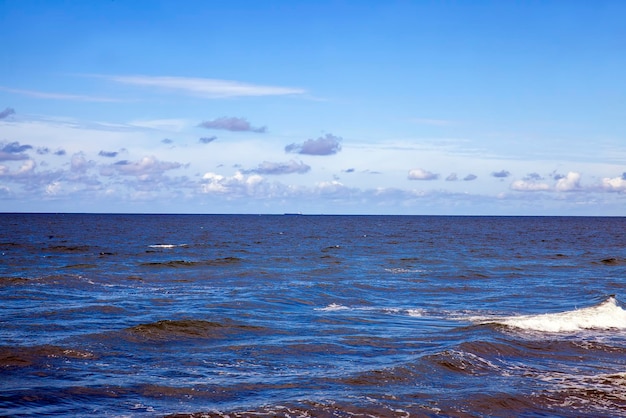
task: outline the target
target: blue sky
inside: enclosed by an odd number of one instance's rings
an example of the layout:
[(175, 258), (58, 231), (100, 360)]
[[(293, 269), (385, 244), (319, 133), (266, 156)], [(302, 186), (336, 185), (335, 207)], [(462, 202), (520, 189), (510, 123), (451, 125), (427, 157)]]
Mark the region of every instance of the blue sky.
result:
[(428, 214), (499, 215), (626, 215), (626, 2), (618, 1), (192, 1), (64, 1), (0, 0), (0, 20), (4, 41), (0, 70), (0, 211), (92, 212)]

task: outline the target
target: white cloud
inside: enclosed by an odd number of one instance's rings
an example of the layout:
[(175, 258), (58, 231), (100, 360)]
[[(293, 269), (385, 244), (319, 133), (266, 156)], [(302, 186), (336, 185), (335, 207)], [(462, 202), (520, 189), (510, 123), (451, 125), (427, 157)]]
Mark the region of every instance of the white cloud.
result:
[(167, 76), (152, 76), (138, 75), (136, 76), (98, 76), (108, 80), (119, 83), (145, 87), (151, 87), (176, 91), (186, 94), (208, 98), (217, 98), (259, 96), (296, 95), (304, 94), (306, 91), (302, 89), (285, 87), (258, 85), (226, 80), (202, 78)]
[(619, 192), (626, 193), (626, 172), (621, 177), (609, 178), (602, 178), (602, 187), (606, 190), (612, 192)]
[(558, 179), (555, 188), (558, 191), (572, 191), (579, 190), (581, 187), (580, 182), (581, 174), (576, 172), (569, 172), (564, 176)]
[(552, 188), (548, 184), (540, 182), (529, 180), (517, 180), (512, 183), (510, 187), (512, 190), (519, 191), (528, 191), (532, 192), (537, 191), (548, 191)]
[(436, 174), (420, 168), (417, 168), (410, 170), (408, 174), (408, 179), (411, 180), (434, 180), (438, 178), (438, 174)]
[[(231, 197), (254, 196), (258, 196), (268, 189), (264, 187), (266, 182), (263, 177), (257, 174), (247, 175), (239, 171), (232, 176), (228, 177), (210, 172), (205, 173), (202, 178), (200, 185), (201, 192), (207, 194), (227, 194)], [(270, 194), (264, 197), (270, 197)]]
[(0, 90), (11, 93), (18, 94), (41, 99), (64, 100), (87, 102), (121, 102), (122, 100), (112, 98), (104, 97), (63, 93), (45, 92), (30, 90), (16, 89), (0, 86)]

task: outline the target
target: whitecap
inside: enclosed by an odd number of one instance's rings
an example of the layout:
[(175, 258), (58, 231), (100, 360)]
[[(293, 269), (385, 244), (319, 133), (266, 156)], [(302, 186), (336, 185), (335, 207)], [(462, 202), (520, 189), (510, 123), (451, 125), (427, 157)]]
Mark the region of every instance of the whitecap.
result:
[(414, 317), (420, 317), (424, 316), (425, 311), (423, 310), (425, 309), (409, 309), (406, 311), (409, 316)]
[(154, 245), (149, 245), (150, 248), (164, 248), (169, 249), (177, 247), (184, 247), (187, 245), (185, 244), (152, 244)]
[(323, 308), (317, 308), (314, 310), (327, 311), (332, 311), (345, 310), (349, 310), (350, 308), (345, 306), (334, 303), (331, 303), (331, 304)]
[(470, 320), (481, 324), (494, 323), (518, 329), (545, 332), (572, 332), (584, 330), (597, 330), (626, 329), (626, 311), (619, 306), (614, 296), (612, 296), (603, 302), (597, 305), (591, 307), (556, 313), (485, 318), (486, 317), (476, 317)]

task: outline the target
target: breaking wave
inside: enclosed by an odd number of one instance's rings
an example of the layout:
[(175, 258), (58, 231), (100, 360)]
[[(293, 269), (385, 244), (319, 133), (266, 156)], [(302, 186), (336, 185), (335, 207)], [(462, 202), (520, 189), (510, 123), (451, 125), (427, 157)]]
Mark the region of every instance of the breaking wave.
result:
[(626, 329), (626, 311), (618, 303), (614, 296), (610, 296), (603, 302), (595, 306), (556, 313), (498, 317), (476, 317), (470, 318), (471, 321), (480, 324), (496, 324), (518, 329), (534, 331), (558, 333), (563, 332), (574, 332), (584, 330), (597, 330)]

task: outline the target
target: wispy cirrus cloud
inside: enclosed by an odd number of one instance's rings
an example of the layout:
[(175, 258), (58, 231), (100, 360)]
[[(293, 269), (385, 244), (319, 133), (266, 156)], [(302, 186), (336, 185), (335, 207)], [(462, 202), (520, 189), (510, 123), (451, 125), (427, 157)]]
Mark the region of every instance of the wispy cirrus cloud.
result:
[(253, 127), (245, 118), (233, 117), (221, 117), (210, 121), (206, 121), (199, 124), (198, 126), (208, 129), (226, 130), (230, 131), (239, 132), (249, 132), (264, 133), (267, 131), (267, 127)]
[(301, 144), (293, 143), (285, 147), (285, 152), (309, 155), (317, 155), (321, 156), (326, 155), (331, 155), (335, 154), (341, 150), (341, 143), (342, 138), (331, 134), (327, 134), (323, 137), (320, 137), (316, 139), (309, 139)]
[(23, 95), (31, 97), (43, 99), (62, 100), (89, 102), (121, 102), (122, 100), (113, 98), (96, 96), (84, 95), (70, 94), (66, 93), (46, 92), (31, 90), (17, 89), (0, 86), (0, 90), (15, 94)]
[(143, 87), (149, 87), (174, 91), (185, 94), (207, 98), (217, 98), (240, 97), (294, 95), (300, 95), (306, 93), (305, 89), (287, 87), (260, 85), (227, 80), (204, 78), (189, 77), (136, 75), (132, 76), (100, 76), (94, 76), (118, 83)]

